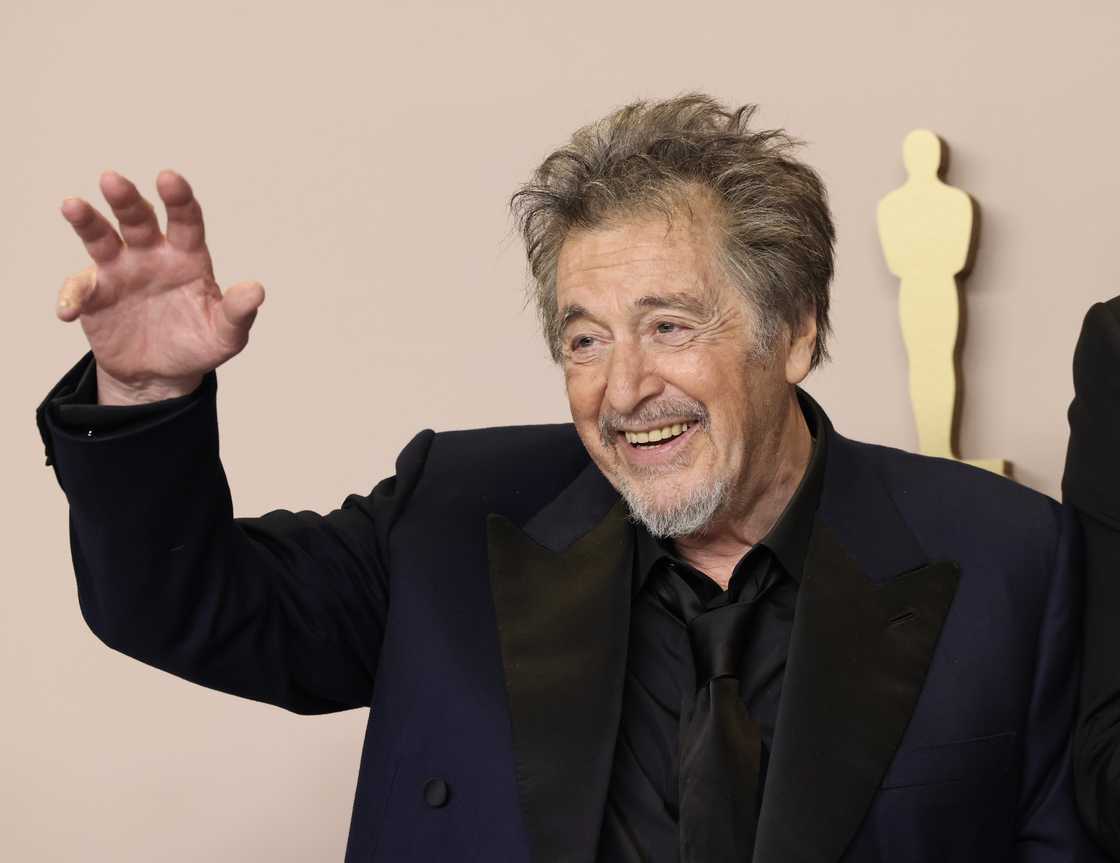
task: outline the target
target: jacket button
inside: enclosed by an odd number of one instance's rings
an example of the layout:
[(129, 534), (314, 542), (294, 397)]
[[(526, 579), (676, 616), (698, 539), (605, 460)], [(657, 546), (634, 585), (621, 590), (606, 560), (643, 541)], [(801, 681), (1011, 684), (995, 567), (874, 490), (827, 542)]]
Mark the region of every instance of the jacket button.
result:
[(439, 808), (444, 806), (448, 802), (450, 795), (450, 789), (448, 783), (444, 780), (440, 778), (432, 778), (427, 781), (424, 786), (424, 797), (426, 804), (433, 808)]

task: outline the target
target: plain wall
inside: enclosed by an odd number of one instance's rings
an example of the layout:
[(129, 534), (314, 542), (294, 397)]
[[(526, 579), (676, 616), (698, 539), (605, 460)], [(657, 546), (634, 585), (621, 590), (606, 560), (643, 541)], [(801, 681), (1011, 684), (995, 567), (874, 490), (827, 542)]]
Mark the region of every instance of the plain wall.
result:
[(882, 262), (875, 226), (875, 202), (904, 179), (900, 148), (905, 133), (920, 125), (937, 131), (953, 149), (948, 180), (976, 197), (984, 213), (978, 258), (962, 292), (968, 321), (961, 454), (1011, 459), (1023, 483), (1056, 496), (1066, 444), (1071, 355), (1087, 306), (1120, 291), (1116, 94), (1120, 11), (1113, 0), (1048, 4), (850, 0), (846, 3), (374, 2), (20, 2), (5, 5), (0, 41), (0, 104), (3, 110), (0, 264), (5, 303), (3, 451), (5, 561), (0, 616), (1, 739), (0, 858), (16, 861), (339, 861), (345, 846), (365, 711), (309, 719), (199, 688), (108, 650), (86, 629), (78, 610), (68, 546), (66, 500), (44, 460), (32, 413), (49, 388), (87, 349), (80, 326), (58, 322), (53, 309), (62, 278), (86, 265), (85, 253), (57, 210), (64, 196), (81, 195), (103, 207), (96, 179), (108, 167), (130, 176), (152, 197), (157, 171), (170, 166), (189, 178), (204, 209), (219, 282), (259, 279), (268, 292), (246, 351), (218, 371), (222, 454), (239, 516), (280, 508), (328, 511), (391, 472), (395, 454), (417, 430), (567, 420), (562, 382), (523, 303), (524, 264), (505, 201), (538, 161), (578, 126), (629, 100), (699, 89), (732, 103), (758, 102), (761, 126), (782, 126), (809, 142), (803, 153), (828, 184), (838, 230), (832, 363), (806, 383), (843, 434), (906, 448), (915, 446), (894, 280)]

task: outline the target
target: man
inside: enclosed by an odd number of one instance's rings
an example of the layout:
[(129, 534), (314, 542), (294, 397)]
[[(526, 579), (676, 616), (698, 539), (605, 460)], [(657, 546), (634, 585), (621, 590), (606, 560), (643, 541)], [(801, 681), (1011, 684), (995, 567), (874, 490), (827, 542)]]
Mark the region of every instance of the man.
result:
[(1084, 659), (1081, 698), (1075, 739), (1074, 758), (1077, 798), (1086, 826), (1115, 859), (1120, 859), (1120, 643), (1116, 622), (1120, 613), (1120, 347), (1120, 295), (1105, 303), (1095, 303), (1086, 316), (1074, 358), (1075, 397), (1069, 411), (1071, 434), (1063, 483), (1063, 499), (1075, 508), (1084, 529), (1087, 574)]
[(843, 439), (798, 384), (825, 357), (834, 230), (818, 176), (793, 158), (788, 137), (749, 129), (750, 109), (728, 111), (702, 95), (664, 102), (631, 105), (576, 133), (514, 198), (548, 345), (563, 370), (574, 424), (418, 434), (398, 457), (396, 475), (326, 516), (282, 510), (235, 520), (218, 453), (213, 368), (243, 348), (263, 291), (253, 283), (219, 291), (205, 250), (200, 211), (185, 180), (167, 171), (156, 182), (168, 212), (167, 238), (133, 185), (115, 174), (101, 181), (122, 236), (88, 203), (71, 198), (62, 207), (96, 264), (64, 285), (60, 318), (81, 321), (93, 348), (48, 395), (38, 413), (46, 448), (71, 505), (72, 545), (83, 615), (109, 646), (202, 684), (308, 713), (371, 705), (346, 859), (353, 861), (822, 861), (1079, 860), (1090, 854), (1073, 810), (1068, 753), (1079, 624), (1072, 519), (1051, 500), (975, 469)]

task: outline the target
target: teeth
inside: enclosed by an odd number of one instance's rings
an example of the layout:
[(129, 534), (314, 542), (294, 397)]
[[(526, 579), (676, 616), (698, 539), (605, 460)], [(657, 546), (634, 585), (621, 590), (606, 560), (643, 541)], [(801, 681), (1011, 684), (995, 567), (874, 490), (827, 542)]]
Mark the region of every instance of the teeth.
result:
[(689, 423), (681, 423), (654, 430), (638, 432), (625, 432), (625, 437), (629, 443), (634, 444), (654, 443), (666, 440), (684, 433), (689, 427)]

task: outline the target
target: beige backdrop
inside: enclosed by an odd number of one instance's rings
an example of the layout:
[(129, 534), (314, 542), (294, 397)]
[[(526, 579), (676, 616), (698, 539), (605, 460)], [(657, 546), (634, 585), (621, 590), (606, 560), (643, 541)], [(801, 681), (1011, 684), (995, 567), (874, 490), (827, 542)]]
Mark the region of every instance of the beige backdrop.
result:
[(1, 613), (0, 858), (15, 861), (287, 861), (342, 859), (364, 723), (363, 711), (310, 719), (201, 689), (113, 653), (89, 634), (78, 612), (68, 548), (66, 500), (44, 461), (32, 414), (43, 394), (86, 350), (80, 328), (56, 321), (52, 308), (61, 278), (84, 265), (84, 253), (57, 210), (66, 194), (96, 199), (98, 172), (110, 167), (134, 177), (148, 194), (161, 167), (175, 167), (191, 180), (205, 210), (219, 281), (261, 280), (269, 293), (246, 351), (219, 371), (223, 456), (239, 515), (277, 508), (330, 510), (350, 491), (368, 492), (415, 430), (567, 420), (562, 385), (522, 304), (523, 262), (504, 209), (507, 197), (538, 160), (577, 126), (632, 98), (703, 89), (727, 101), (758, 101), (762, 124), (784, 126), (810, 142), (806, 154), (830, 187), (839, 235), (833, 364), (808, 381), (842, 433), (906, 448), (915, 446), (893, 280), (882, 263), (875, 226), (876, 200), (903, 180), (901, 138), (917, 125), (936, 129), (954, 148), (949, 180), (983, 205), (982, 246), (966, 291), (964, 455), (1009, 457), (1026, 485), (1057, 495), (1066, 439), (1071, 353), (1087, 305), (1120, 291), (1116, 95), (1120, 14), (1114, 0), (1049, 4), (848, 0), (844, 3), (450, 2), (186, 2), (5, 3), (0, 44), (0, 105), (3, 111), (0, 271), (7, 307), (3, 355), (4, 588)]

